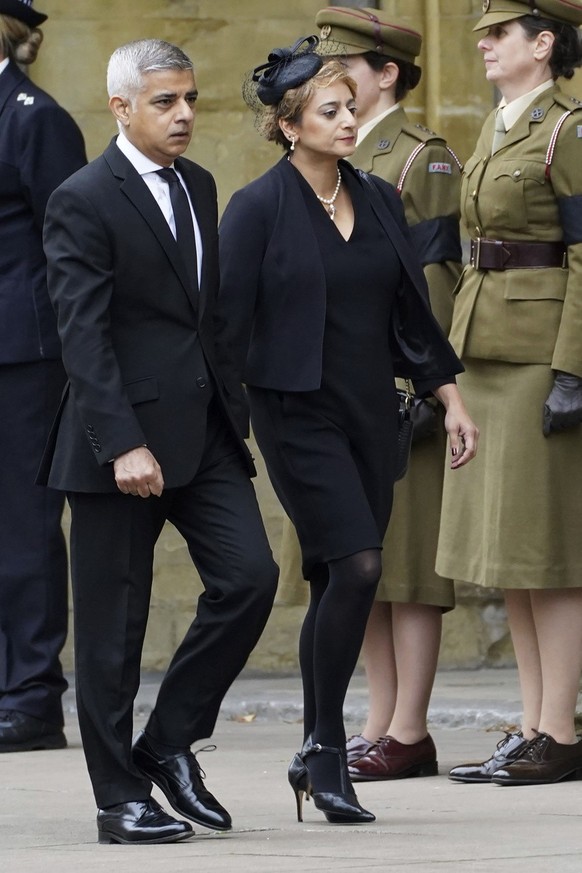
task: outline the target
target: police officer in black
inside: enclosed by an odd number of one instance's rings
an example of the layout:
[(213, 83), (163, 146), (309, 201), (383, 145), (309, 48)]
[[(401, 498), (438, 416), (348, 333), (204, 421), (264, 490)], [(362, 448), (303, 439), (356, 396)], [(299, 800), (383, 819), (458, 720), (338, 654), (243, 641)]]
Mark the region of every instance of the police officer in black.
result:
[(67, 745), (63, 728), (62, 695), (66, 688), (59, 656), (67, 635), (67, 556), (61, 525), (63, 494), (35, 485), (36, 473), (65, 380), (54, 316), (46, 288), (46, 266), (42, 246), (42, 229), (46, 203), (53, 190), (86, 162), (84, 140), (78, 127), (66, 111), (27, 78), (22, 68), (34, 61), (43, 36), (38, 27), (48, 17), (33, 9), (32, 0), (0, 0), (0, 456), (3, 462), (0, 471), (0, 752), (61, 748)]

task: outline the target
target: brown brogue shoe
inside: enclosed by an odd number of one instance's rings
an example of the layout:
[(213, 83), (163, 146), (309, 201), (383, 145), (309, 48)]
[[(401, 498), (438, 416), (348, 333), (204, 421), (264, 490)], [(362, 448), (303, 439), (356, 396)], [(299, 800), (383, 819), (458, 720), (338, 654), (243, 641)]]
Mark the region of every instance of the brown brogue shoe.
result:
[(361, 734), (350, 736), (346, 742), (346, 748), (348, 765), (354, 762), (370, 752), (374, 748), (376, 747), (378, 740), (372, 742), (368, 740)]
[(449, 778), (454, 781), (469, 783), (490, 782), (494, 773), (498, 770), (517, 760), (529, 745), (529, 741), (524, 738), (521, 732), (513, 733), (506, 732), (505, 737), (497, 744), (497, 748), (491, 758), (481, 763), (473, 763), (456, 766), (449, 773)]
[(367, 754), (349, 766), (349, 774), (352, 782), (380, 781), (405, 778), (415, 776), (430, 776), (438, 774), (438, 766), (435, 746), (431, 736), (427, 735), (423, 740), (412, 744), (404, 744), (389, 736), (380, 739), (375, 747)]
[(539, 732), (537, 738), (529, 742), (528, 746), (519, 759), (507, 766), (496, 770), (491, 779), (493, 783), (501, 785), (523, 785), (550, 784), (569, 779), (582, 779), (582, 739), (573, 744), (562, 744), (555, 741), (549, 734)]

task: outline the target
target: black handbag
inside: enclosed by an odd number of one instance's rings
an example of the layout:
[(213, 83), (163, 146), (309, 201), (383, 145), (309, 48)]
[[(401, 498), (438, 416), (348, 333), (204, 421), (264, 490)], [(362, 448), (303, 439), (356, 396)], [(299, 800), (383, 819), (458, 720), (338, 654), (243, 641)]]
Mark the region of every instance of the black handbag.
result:
[(406, 389), (397, 389), (397, 395), (399, 400), (398, 421), (397, 456), (395, 482), (403, 477), (407, 471), (412, 443), (416, 443), (434, 434), (438, 427), (439, 421), (436, 407), (429, 401), (412, 394), (409, 380), (405, 380)]
[(398, 391), (399, 400), (398, 421), (398, 428), (395, 471), (394, 482), (402, 479), (406, 473), (408, 467), (412, 442), (413, 426), (410, 415), (410, 404), (411, 396), (409, 392), (402, 391)]

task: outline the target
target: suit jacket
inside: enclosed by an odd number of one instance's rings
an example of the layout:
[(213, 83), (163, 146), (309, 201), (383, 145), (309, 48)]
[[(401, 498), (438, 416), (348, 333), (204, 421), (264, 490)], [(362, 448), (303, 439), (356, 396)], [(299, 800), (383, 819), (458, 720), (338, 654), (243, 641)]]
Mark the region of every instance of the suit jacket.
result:
[[(568, 267), (558, 267), (483, 271), (466, 265), (457, 290), (450, 338), (459, 356), (519, 363), (549, 364), (553, 368), (582, 376), (582, 106), (578, 100), (562, 93), (557, 84), (538, 96), (507, 133), (500, 149), (491, 155), (494, 126), (494, 112), (486, 121), (472, 157), (466, 163), (462, 187), (462, 216), (470, 236), (512, 241), (543, 242), (564, 242), (567, 247)], [(550, 148), (556, 127), (563, 120), (554, 148)]]
[(0, 365), (60, 358), (60, 350), (55, 317), (46, 289), (46, 263), (42, 245), (42, 230), (46, 203), (51, 193), (68, 176), (87, 162), (82, 134), (70, 115), (47, 94), (28, 79), (11, 61), (0, 75)]
[[(234, 359), (242, 380), (249, 385), (283, 391), (308, 391), (318, 389), (321, 383), (323, 338), (326, 312), (326, 281), (318, 246), (294, 167), (284, 158), (264, 175), (233, 195), (224, 213), (220, 228), (221, 306), (227, 314), (228, 335)], [(395, 375), (413, 378), (418, 392), (423, 393), (428, 384), (451, 381), (462, 368), (430, 310), (427, 287), (420, 263), (411, 245), (400, 202), (393, 188), (378, 178), (361, 175), (345, 162), (341, 162), (343, 171), (354, 174), (368, 193), (373, 209), (401, 259), (404, 280), (399, 294), (392, 324), (386, 326), (392, 340)]]
[(174, 163), (186, 182), (200, 227), (203, 251), (200, 293), (192, 289), (168, 224), (144, 181), (113, 141), (103, 155), (78, 172), (56, 190), (48, 202), (44, 238), (48, 264), (48, 289), (56, 310), (69, 384), (43, 462), (38, 480), (54, 488), (72, 491), (99, 492), (116, 491), (111, 458), (146, 443), (161, 466), (167, 489), (189, 483), (197, 470), (205, 440), (207, 403), (213, 388), (251, 473), (253, 463), (233, 420), (215, 358), (214, 302), (218, 285), (217, 218), (216, 187), (210, 172), (183, 158)]

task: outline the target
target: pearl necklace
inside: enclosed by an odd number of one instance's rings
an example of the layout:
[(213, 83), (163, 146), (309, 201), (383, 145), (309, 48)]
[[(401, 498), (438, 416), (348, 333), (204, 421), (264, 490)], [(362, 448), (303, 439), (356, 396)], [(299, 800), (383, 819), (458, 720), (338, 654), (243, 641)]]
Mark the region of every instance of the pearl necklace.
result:
[(333, 194), (331, 198), (325, 198), (316, 194), (317, 198), (325, 207), (332, 221), (334, 220), (336, 212), (335, 201), (339, 193), (342, 181), (340, 170), (338, 166), (337, 171), (337, 183)]

